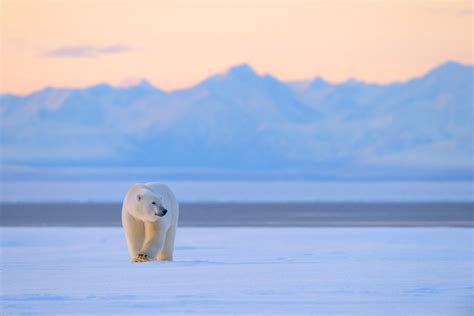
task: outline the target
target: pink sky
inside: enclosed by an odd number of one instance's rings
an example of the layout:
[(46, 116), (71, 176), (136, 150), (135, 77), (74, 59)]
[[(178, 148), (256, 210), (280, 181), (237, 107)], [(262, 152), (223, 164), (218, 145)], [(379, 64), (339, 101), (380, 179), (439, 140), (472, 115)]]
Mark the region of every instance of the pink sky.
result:
[(115, 85), (144, 77), (158, 87), (169, 90), (191, 86), (211, 74), (222, 71), (235, 64), (248, 63), (260, 73), (271, 73), (283, 80), (308, 79), (318, 75), (336, 83), (352, 77), (372, 82), (387, 82), (407, 79), (418, 75), (447, 60), (473, 64), (472, 38), (473, 8), (471, 1), (341, 1), (207, 1), (175, 1), (49, 0), (1, 0), (1, 39), (0, 92), (27, 93), (48, 86), (81, 87), (107, 81)]

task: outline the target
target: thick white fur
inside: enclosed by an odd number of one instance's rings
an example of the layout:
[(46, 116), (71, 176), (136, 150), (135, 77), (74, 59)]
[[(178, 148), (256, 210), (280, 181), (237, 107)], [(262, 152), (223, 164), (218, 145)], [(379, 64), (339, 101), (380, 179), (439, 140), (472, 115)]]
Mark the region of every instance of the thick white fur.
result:
[[(138, 254), (147, 255), (153, 260), (173, 260), (173, 255), (174, 241), (177, 227), (179, 212), (179, 206), (173, 193), (169, 187), (160, 183), (147, 183), (145, 184), (136, 184), (131, 187), (125, 197), (123, 202), (122, 213), (122, 222), (125, 232), (128, 248), (132, 261), (137, 261)], [(159, 211), (160, 205), (168, 210), (165, 216), (159, 217), (154, 214)], [(155, 201), (155, 206), (151, 203)]]

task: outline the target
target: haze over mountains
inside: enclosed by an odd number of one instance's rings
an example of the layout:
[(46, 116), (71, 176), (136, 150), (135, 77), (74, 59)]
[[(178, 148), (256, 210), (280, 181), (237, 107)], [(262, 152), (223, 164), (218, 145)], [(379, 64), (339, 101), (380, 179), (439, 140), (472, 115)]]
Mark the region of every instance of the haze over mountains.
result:
[(350, 80), (340, 84), (330, 83), (321, 78), (305, 82), (283, 82), (270, 75), (258, 75), (247, 65), (243, 64), (211, 77), (188, 89), (165, 92), (143, 81), (134, 86), (123, 88), (102, 84), (83, 89), (48, 88), (25, 96), (0, 95), (1, 145), (2, 173), (4, 177), (19, 177), (44, 170), (81, 170), (111, 170), (109, 175), (118, 170), (125, 177), (138, 170), (154, 170), (156, 174), (205, 175), (219, 174), (231, 177), (283, 177), (344, 179), (472, 179), (474, 172), (473, 152), (474, 134), (473, 114), (474, 66), (447, 62), (420, 77), (408, 81), (382, 85)]

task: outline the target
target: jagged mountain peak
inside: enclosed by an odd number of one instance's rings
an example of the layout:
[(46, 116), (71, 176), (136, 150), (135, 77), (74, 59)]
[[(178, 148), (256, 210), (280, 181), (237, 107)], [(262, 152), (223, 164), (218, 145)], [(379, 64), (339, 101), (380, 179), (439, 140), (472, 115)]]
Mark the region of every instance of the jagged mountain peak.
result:
[(230, 67), (226, 73), (228, 75), (236, 77), (249, 77), (258, 76), (258, 75), (249, 64), (243, 63)]

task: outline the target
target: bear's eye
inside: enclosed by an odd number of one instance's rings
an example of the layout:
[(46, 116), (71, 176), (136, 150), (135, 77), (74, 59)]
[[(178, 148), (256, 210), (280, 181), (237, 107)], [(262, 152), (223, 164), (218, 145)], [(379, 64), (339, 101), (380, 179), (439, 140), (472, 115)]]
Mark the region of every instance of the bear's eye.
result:
[(154, 201), (151, 203), (154, 205), (156, 205), (156, 202)]

